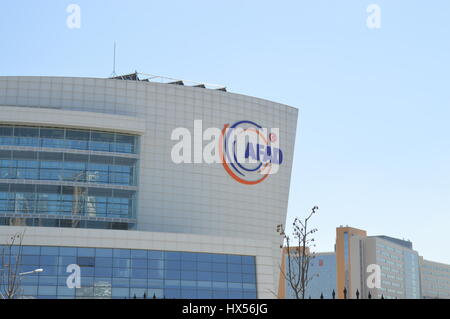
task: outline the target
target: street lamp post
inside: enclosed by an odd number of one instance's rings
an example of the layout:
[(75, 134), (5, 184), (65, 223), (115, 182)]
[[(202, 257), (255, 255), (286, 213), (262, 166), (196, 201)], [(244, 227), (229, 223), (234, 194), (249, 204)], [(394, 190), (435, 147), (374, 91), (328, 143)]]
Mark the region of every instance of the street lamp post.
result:
[(44, 271), (43, 270), (42, 268), (39, 268), (31, 271), (19, 273), (19, 276), (23, 276), (35, 273), (39, 273)]
[[(41, 268), (39, 268), (31, 271), (19, 273), (17, 274), (19, 281), (20, 283), (20, 281), (24, 276), (36, 273), (39, 273), (45, 271)], [(14, 294), (7, 297), (6, 298), (7, 299), (14, 298), (14, 295), (16, 294)], [(5, 296), (4, 297), (2, 293), (0, 296), (0, 299), (5, 299)], [(0, 269), (0, 271), (4, 271), (6, 269)], [(1, 285), (1, 281), (0, 283)]]
[[(31, 271), (23, 272), (18, 274), (20, 281), (24, 276), (36, 273), (40, 273), (44, 271), (44, 269), (40, 268), (36, 268), (38, 269), (35, 269)], [(21, 288), (20, 289), (23, 293), (23, 288)]]

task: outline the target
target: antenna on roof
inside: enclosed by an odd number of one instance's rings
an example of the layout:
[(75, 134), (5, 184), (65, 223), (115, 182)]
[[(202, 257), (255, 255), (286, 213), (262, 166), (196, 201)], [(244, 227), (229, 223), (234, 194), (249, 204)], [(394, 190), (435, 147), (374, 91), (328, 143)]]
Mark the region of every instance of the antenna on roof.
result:
[(113, 70), (111, 74), (111, 77), (115, 77), (116, 76), (115, 69), (116, 52), (116, 42), (114, 41), (113, 59)]

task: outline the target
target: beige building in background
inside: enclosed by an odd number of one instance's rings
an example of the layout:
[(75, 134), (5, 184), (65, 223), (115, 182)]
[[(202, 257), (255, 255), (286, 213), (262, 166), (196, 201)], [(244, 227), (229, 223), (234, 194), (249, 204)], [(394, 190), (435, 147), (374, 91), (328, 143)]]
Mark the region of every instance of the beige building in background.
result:
[(422, 298), (450, 299), (450, 265), (431, 261), (423, 259), (421, 256), (419, 260), (420, 265), (421, 287), (422, 294)]
[[(370, 292), (374, 298), (381, 298), (382, 295), (385, 298), (412, 299), (416, 299), (420, 298), (420, 281), (418, 259), (418, 253), (413, 250), (411, 242), (385, 236), (374, 236), (365, 238), (363, 245), (364, 252), (365, 270), (371, 264), (379, 265), (381, 270), (381, 288), (368, 289), (366, 284), (363, 287), (364, 297)], [(370, 274), (366, 271), (366, 278)]]
[[(336, 297), (340, 299), (346, 298), (353, 299), (359, 294), (359, 299), (367, 299), (370, 292), (371, 298), (385, 298), (414, 299), (437, 296), (444, 298), (450, 296), (450, 266), (424, 261), (419, 262), (419, 253), (414, 250), (411, 242), (387, 236), (367, 236), (367, 231), (356, 228), (339, 226), (336, 230), (336, 242), (335, 246), (336, 264)], [(368, 288), (368, 279), (372, 279), (373, 269), (379, 267), (380, 272), (380, 286)], [(439, 282), (439, 284), (429, 284), (428, 290), (421, 291), (424, 280), (430, 282)], [(440, 291), (433, 291), (440, 287)]]
[(359, 249), (359, 243), (361, 239), (366, 237), (367, 235), (366, 231), (350, 227), (340, 227), (336, 228), (336, 242), (335, 246), (336, 256), (336, 276), (337, 298), (342, 299), (344, 298), (344, 287), (347, 291), (347, 296), (351, 296), (355, 295), (357, 290), (360, 290), (360, 266), (358, 262), (360, 258), (357, 256), (360, 254)]

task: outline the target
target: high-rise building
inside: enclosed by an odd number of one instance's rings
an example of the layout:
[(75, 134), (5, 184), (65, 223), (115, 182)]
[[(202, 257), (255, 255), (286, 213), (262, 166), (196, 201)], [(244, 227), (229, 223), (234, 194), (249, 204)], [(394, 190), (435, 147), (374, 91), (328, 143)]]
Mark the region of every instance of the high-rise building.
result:
[(361, 267), (360, 262), (360, 241), (367, 236), (366, 231), (350, 227), (340, 227), (336, 229), (336, 242), (335, 246), (336, 256), (336, 276), (337, 298), (344, 299), (344, 288), (347, 292), (347, 295), (350, 296), (354, 295), (358, 289), (360, 290), (361, 275), (360, 271)]
[[(308, 283), (305, 290), (305, 298), (317, 299), (322, 297), (325, 299), (331, 299), (333, 296), (333, 291), (336, 292), (336, 255), (332, 252), (323, 252), (319, 253), (315, 253), (310, 256), (308, 274)], [(291, 285), (289, 278), (289, 257), (287, 253), (287, 248), (283, 249), (283, 254), (280, 271), (280, 283), (278, 293), (278, 298), (283, 299), (294, 299), (296, 298), (294, 290)], [(299, 274), (299, 268), (295, 253), (299, 251), (297, 247), (291, 247), (291, 271), (294, 273)], [(307, 249), (305, 253), (309, 254), (309, 249)]]
[[(339, 298), (344, 298), (344, 288), (347, 293), (347, 298), (356, 298), (357, 292), (361, 298), (368, 298), (369, 294), (374, 298), (379, 298), (382, 296), (385, 298), (420, 298), (420, 283), (418, 257), (418, 253), (412, 249), (412, 244), (406, 241), (386, 236), (367, 236), (365, 231), (347, 227), (339, 227), (337, 230), (336, 245), (337, 271), (337, 285)], [(371, 279), (370, 275), (375, 271), (374, 266), (380, 270), (380, 286), (367, 284), (368, 279)]]
[[(43, 272), (27, 276), (22, 283), (20, 296), (38, 298), (126, 298), (142, 295), (171, 298), (271, 298), (278, 287), (278, 267), (281, 240), (275, 229), (286, 217), (298, 109), (261, 99), (227, 92), (225, 88), (212, 89), (199, 84), (187, 85), (181, 81), (158, 83), (132, 75), (110, 79), (65, 77), (0, 77), (0, 241), (0, 246), (11, 234), (21, 233), (26, 227), (21, 272), (41, 268)], [(234, 144), (230, 147), (226, 129), (238, 129), (256, 132), (260, 139), (256, 145), (246, 144), (256, 162), (250, 164), (233, 161)], [(67, 266), (74, 264), (81, 267), (81, 288), (70, 288), (65, 284), (68, 277)], [(208, 163), (202, 157), (211, 141), (217, 144), (221, 162)], [(221, 133), (218, 142), (205, 131), (213, 127)], [(194, 150), (173, 148), (183, 141)], [(188, 160), (181, 164), (173, 159), (174, 155)], [(270, 171), (277, 162), (279, 170)]]
[(450, 299), (450, 265), (426, 260), (422, 256), (419, 259), (420, 268), (421, 290), (422, 298), (433, 299)]
[(309, 298), (317, 299), (322, 297), (326, 299), (331, 299), (334, 291), (336, 294), (336, 256), (334, 252), (322, 252), (315, 254), (315, 258), (311, 260), (309, 271), (312, 277), (312, 279), (306, 290), (305, 295)]
[[(360, 299), (377, 298), (417, 299), (422, 298), (450, 298), (450, 265), (425, 260), (414, 250), (412, 242), (387, 236), (367, 236), (366, 231), (346, 226), (336, 228), (336, 241), (334, 253), (315, 253), (316, 258), (311, 260), (308, 277), (316, 275), (307, 287), (306, 297), (318, 298), (322, 295), (326, 298), (332, 298), (331, 291), (335, 290), (336, 298)], [(287, 279), (280, 276), (279, 298), (295, 298)], [(286, 267), (288, 260), (285, 253), (281, 263), (281, 269), (288, 272)], [(291, 270), (298, 273), (298, 267)]]
[[(362, 277), (361, 290), (364, 297), (370, 292), (374, 298), (381, 298), (382, 295), (386, 298), (413, 299), (420, 299), (420, 281), (419, 272), (418, 253), (412, 249), (412, 243), (407, 241), (402, 240), (386, 236), (372, 236), (365, 238), (362, 242), (362, 247), (364, 255), (361, 273), (365, 275)], [(368, 288), (367, 281), (367, 277), (371, 273), (366, 270), (369, 265), (379, 265), (381, 272), (381, 286), (378, 288)]]

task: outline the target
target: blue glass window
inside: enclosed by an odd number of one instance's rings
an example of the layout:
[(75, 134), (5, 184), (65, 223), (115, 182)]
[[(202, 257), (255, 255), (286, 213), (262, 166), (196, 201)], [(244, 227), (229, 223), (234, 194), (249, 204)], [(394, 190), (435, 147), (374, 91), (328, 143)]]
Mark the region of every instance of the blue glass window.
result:
[(253, 275), (247, 274), (243, 274), (242, 277), (242, 281), (245, 283), (251, 283), (255, 284), (256, 282), (256, 276), (254, 273)]
[(95, 255), (95, 248), (78, 248), (77, 252), (78, 254), (78, 256), (89, 257), (94, 257)]
[(49, 285), (47, 286), (53, 285), (57, 286), (57, 277), (55, 276), (41, 276), (43, 275), (39, 276), (39, 285)]
[(202, 262), (198, 262), (197, 266), (199, 271), (212, 271), (213, 264), (211, 263)]
[(58, 258), (55, 256), (47, 256), (41, 255), (40, 258), (40, 265), (44, 266), (57, 266), (58, 264)]
[(146, 279), (138, 279), (134, 278), (130, 280), (130, 285), (131, 287), (142, 288), (146, 288), (148, 285), (148, 283)]
[(130, 298), (143, 298), (144, 294), (148, 293), (147, 292), (145, 288), (131, 288), (130, 291)]
[(198, 253), (183, 252), (182, 251), (181, 256), (182, 261), (193, 261), (193, 262), (197, 261), (197, 259)]
[[(57, 276), (58, 274), (58, 267), (56, 266), (50, 266), (46, 265), (41, 274), (47, 276)], [(26, 271), (30, 271), (35, 269), (37, 268), (31, 268)]]
[(114, 258), (113, 261), (113, 267), (124, 268), (129, 268), (130, 266), (130, 259), (120, 258)]
[(226, 272), (227, 270), (227, 264), (225, 263), (213, 263), (213, 271), (216, 272)]
[(60, 296), (67, 296), (74, 297), (75, 295), (75, 289), (71, 288), (67, 288), (66, 286), (58, 286), (57, 289), (57, 295)]
[(95, 260), (95, 266), (98, 267), (107, 267), (111, 268), (113, 265), (113, 258), (109, 257), (96, 257)]
[(149, 279), (148, 282), (148, 287), (155, 288), (163, 288), (164, 286), (164, 282), (163, 280), (155, 279)]
[(214, 254), (212, 257), (212, 261), (215, 263), (220, 263), (224, 264), (227, 263), (227, 255), (219, 254)]
[(39, 255), (35, 256), (29, 256), (25, 255), (21, 257), (21, 260), (24, 265), (39, 265)]
[(243, 272), (242, 271), (242, 266), (239, 264), (228, 264), (228, 267), (227, 268), (228, 272), (239, 273)]
[(57, 288), (56, 284), (55, 286), (51, 286), (39, 285), (38, 288), (38, 294), (44, 296), (48, 295), (53, 296), (51, 295), (56, 296)]
[(112, 268), (104, 268), (96, 267), (95, 270), (95, 277), (112, 277)]
[(113, 255), (113, 251), (112, 249), (96, 248), (96, 257), (112, 257)]
[(178, 270), (171, 270), (167, 269), (166, 271), (165, 269), (165, 278), (168, 279), (180, 279), (181, 275), (181, 272)]
[(118, 258), (130, 258), (130, 250), (126, 249), (114, 249), (113, 252), (113, 257)]
[(77, 248), (69, 247), (61, 247), (60, 250), (60, 255), (63, 256), (76, 256), (77, 254)]
[(77, 259), (77, 264), (81, 267), (94, 267), (95, 265), (95, 258), (93, 257), (86, 257), (78, 256)]
[(130, 298), (130, 289), (128, 288), (118, 288), (114, 287), (113, 289), (112, 287), (112, 297), (114, 298), (118, 298), (122, 299), (126, 298)]
[(162, 260), (163, 258), (163, 253), (164, 252), (160, 251), (149, 250), (148, 253), (148, 258), (151, 259), (157, 259)]
[[(44, 127), (34, 127), (7, 125), (0, 125), (0, 145), (33, 147), (27, 150), (1, 150), (0, 155), (0, 178), (9, 179), (82, 182), (89, 184), (136, 185), (134, 177), (137, 158), (119, 153), (136, 153), (138, 137), (130, 135), (89, 130), (60, 129)], [(19, 185), (12, 183), (0, 186), (0, 212), (48, 215), (69, 215), (73, 214), (96, 217), (125, 218), (134, 218), (135, 191), (126, 191), (118, 189), (110, 190), (108, 195), (98, 195), (100, 185), (96, 188), (63, 187), (44, 185)], [(100, 222), (90, 222), (70, 223), (64, 220), (48, 219), (40, 216), (36, 221), (27, 217), (26, 223), (31, 226), (62, 227), (105, 228), (129, 229), (133, 224)], [(98, 155), (90, 151), (115, 152), (109, 155)], [(8, 224), (9, 218), (1, 217), (0, 224)], [(87, 151), (76, 153), (63, 148)]]
[(163, 269), (164, 267), (164, 261), (162, 260), (148, 260), (148, 268), (153, 269)]
[(228, 273), (228, 281), (231, 282), (242, 282), (243, 280), (243, 275), (240, 273)]
[(167, 269), (174, 270), (180, 270), (181, 268), (181, 262), (178, 260), (167, 260), (165, 264), (165, 266)]
[(94, 272), (95, 268), (93, 267), (81, 267), (81, 274), (82, 276), (86, 276), (93, 277), (94, 276)]
[(182, 280), (194, 280), (198, 279), (196, 277), (196, 273), (191, 271), (181, 271), (181, 276), (180, 276)]
[[(248, 256), (236, 258), (223, 254), (219, 255), (215, 254), (170, 252), (122, 249), (111, 249), (82, 247), (78, 248), (46, 246), (24, 246), (23, 251), (29, 253), (23, 255), (20, 267), (21, 272), (29, 271), (40, 267), (44, 269), (42, 273), (26, 276), (22, 282), (24, 296), (39, 298), (132, 298), (136, 295), (140, 299), (145, 294), (151, 299), (154, 293), (156, 298), (256, 298), (256, 281), (254, 257)], [(68, 265), (73, 263), (78, 264), (81, 268), (81, 288), (73, 289), (67, 288), (66, 283), (69, 274), (66, 270)]]
[(212, 273), (210, 272), (198, 272), (197, 275), (198, 280), (207, 281), (212, 280)]
[(228, 286), (226, 281), (213, 281), (212, 286), (214, 290), (219, 289), (226, 289)]
[(237, 264), (241, 264), (242, 262), (241, 256), (235, 255), (228, 255), (227, 258), (228, 256), (227, 260), (228, 258), (228, 263)]
[(93, 286), (94, 282), (94, 277), (88, 277), (82, 269), (81, 274), (81, 285), (82, 287), (89, 286)]
[(215, 281), (221, 281), (226, 282), (227, 280), (227, 273), (215, 272), (213, 272), (212, 275), (212, 279)]
[(180, 286), (183, 288), (189, 288), (196, 289), (197, 287), (197, 281), (193, 280), (181, 280), (180, 282)]
[(133, 250), (129, 251), (131, 252), (131, 258), (144, 259), (148, 258), (147, 257), (147, 251), (143, 250)]
[(127, 268), (113, 268), (113, 277), (123, 278), (125, 277), (129, 278), (130, 276), (130, 270)]
[(170, 260), (180, 260), (181, 258), (181, 253), (179, 252), (167, 251), (169, 252), (165, 252), (165, 259)]
[(255, 273), (256, 270), (254, 265), (243, 265), (242, 268), (243, 273), (251, 274)]
[(130, 285), (130, 279), (128, 278), (113, 278), (112, 281), (112, 286), (115, 287), (129, 287)]
[(181, 269), (184, 270), (196, 270), (197, 268), (197, 263), (194, 261), (182, 261), (181, 264)]
[(165, 297), (164, 294), (164, 290), (162, 289), (149, 288), (148, 290), (148, 294), (149, 298), (156, 298), (161, 299)]
[(38, 147), (57, 148), (63, 148), (112, 152), (123, 153), (136, 153), (137, 138), (131, 135), (115, 133), (111, 133), (86, 130), (60, 129), (2, 125), (0, 128), (0, 145), (14, 145)]
[(212, 287), (212, 281), (199, 281), (201, 280), (197, 281), (197, 287), (202, 288), (208, 288), (208, 289)]
[(171, 279), (169, 280), (165, 280), (164, 282), (164, 286), (167, 288), (179, 288), (180, 286), (180, 280), (175, 280)]
[(155, 279), (163, 279), (164, 277), (164, 271), (161, 269), (149, 269), (148, 272), (148, 278)]
[(134, 268), (143, 268), (147, 269), (147, 259), (132, 259), (131, 262), (131, 267)]
[(131, 269), (131, 278), (140, 279), (146, 279), (147, 277), (147, 269), (143, 269), (135, 268), (136, 269)]

